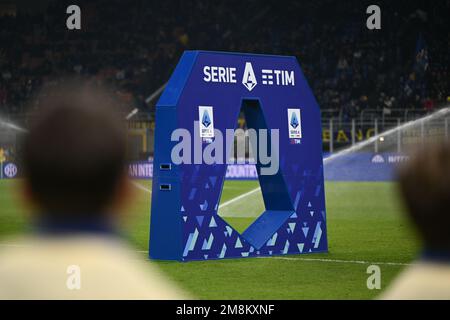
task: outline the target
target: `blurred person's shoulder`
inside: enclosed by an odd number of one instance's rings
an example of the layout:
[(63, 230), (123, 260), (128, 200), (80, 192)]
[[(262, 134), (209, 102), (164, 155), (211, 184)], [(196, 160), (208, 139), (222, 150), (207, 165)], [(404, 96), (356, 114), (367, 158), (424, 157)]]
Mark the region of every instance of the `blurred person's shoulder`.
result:
[(421, 300), (425, 299), (442, 300), (446, 300), (450, 299), (450, 264), (446, 263), (438, 263), (425, 261), (421, 261), (413, 264), (406, 269), (395, 279), (384, 293), (380, 297), (381, 299), (388, 300)]
[(147, 261), (145, 253), (138, 253), (131, 250), (119, 240), (113, 237), (104, 236), (84, 235), (69, 236), (34, 237), (22, 237), (0, 247), (0, 299), (183, 299), (187, 296), (166, 278), (151, 262)]

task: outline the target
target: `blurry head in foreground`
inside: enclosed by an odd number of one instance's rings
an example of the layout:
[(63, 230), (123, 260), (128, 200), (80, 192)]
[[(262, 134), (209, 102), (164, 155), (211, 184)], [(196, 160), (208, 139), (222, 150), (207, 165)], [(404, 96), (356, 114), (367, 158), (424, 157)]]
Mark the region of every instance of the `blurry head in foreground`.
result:
[(138, 257), (122, 243), (113, 228), (115, 217), (126, 202), (128, 185), (125, 173), (125, 132), (112, 97), (107, 91), (84, 84), (73, 84), (46, 92), (40, 96), (42, 108), (24, 141), (24, 186), (26, 198), (33, 205), (35, 234), (16, 241), (14, 247), (3, 248), (0, 252), (0, 299), (178, 299), (185, 296), (170, 283), (149, 263), (145, 263), (145, 257)]
[(430, 253), (443, 254), (443, 258), (450, 258), (450, 143), (446, 143), (431, 145), (421, 150), (405, 168), (400, 172), (399, 177), (400, 188), (409, 216), (416, 227), (424, 243), (425, 249)]
[(106, 220), (126, 193), (125, 164), (125, 133), (122, 122), (118, 119), (118, 109), (112, 97), (107, 91), (84, 84), (71, 84), (63, 88), (42, 93), (43, 99), (40, 114), (32, 124), (24, 142), (24, 164), (25, 183), (27, 196), (36, 207), (38, 214), (37, 219), (48, 223), (57, 222), (68, 224), (75, 222), (97, 221)]
[(399, 173), (399, 186), (409, 218), (415, 226), (423, 242), (424, 250), (418, 262), (404, 271), (382, 298), (391, 299), (450, 299), (450, 142), (431, 144), (420, 149), (402, 169)]

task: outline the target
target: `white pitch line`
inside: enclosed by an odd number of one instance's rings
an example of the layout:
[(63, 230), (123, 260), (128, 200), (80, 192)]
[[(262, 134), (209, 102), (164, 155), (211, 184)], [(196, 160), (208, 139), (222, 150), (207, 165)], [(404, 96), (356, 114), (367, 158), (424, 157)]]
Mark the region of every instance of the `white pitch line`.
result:
[[(404, 266), (408, 266), (413, 265), (409, 263), (389, 262), (374, 262), (359, 260), (344, 260), (334, 259), (312, 258), (298, 258), (284, 257), (274, 256), (272, 257), (258, 257), (261, 258), (269, 258), (278, 260), (297, 261), (321, 262), (334, 263), (360, 264), (371, 265), (381, 265)], [(260, 186), (243, 194), (227, 201), (220, 205), (219, 204), (219, 209), (229, 205), (246, 197), (260, 190)], [(132, 181), (133, 185), (142, 190), (151, 193), (151, 191), (140, 184)], [(137, 251), (140, 253), (147, 253), (147, 251)]]
[[(374, 262), (358, 260), (344, 260), (334, 259), (312, 258), (295, 258), (274, 256), (272, 257), (257, 257), (260, 258), (281, 260), (294, 261), (302, 261), (317, 262), (340, 263), (354, 264), (385, 265), (404, 266), (408, 266), (413, 265), (409, 263), (389, 262)], [(227, 201), (220, 205), (219, 208), (222, 208), (250, 195), (260, 190), (260, 186), (248, 192)], [(151, 190), (138, 183), (134, 181), (130, 182), (137, 188), (143, 191), (147, 192), (151, 194), (152, 192)], [(0, 247), (25, 247), (27, 246), (12, 244), (1, 244), (0, 242)], [(136, 251), (139, 253), (147, 253), (147, 251)]]
[(281, 257), (277, 257), (273, 256), (275, 257), (258, 257), (261, 258), (271, 258), (280, 260), (297, 261), (319, 262), (338, 263), (356, 264), (383, 265), (404, 266), (409, 266), (413, 264), (409, 263), (391, 262), (375, 262), (371, 261), (355, 260), (345, 260), (335, 259), (313, 258), (301, 258)]
[(152, 192), (151, 190), (145, 187), (141, 184), (134, 181), (131, 181), (132, 185), (141, 190), (147, 192), (151, 194)]
[(260, 189), (260, 187), (258, 187), (248, 192), (236, 197), (229, 200), (225, 202), (220, 205), (219, 204), (219, 209), (220, 209), (244, 198), (254, 193), (259, 191)]
[[(335, 259), (313, 258), (295, 258), (291, 257), (269, 256), (263, 257), (255, 257), (261, 259), (272, 259), (276, 260), (297, 261), (317, 262), (336, 263), (355, 264), (374, 265), (380, 265), (401, 266), (410, 266), (414, 264), (412, 263), (388, 262), (378, 262), (358, 260), (345, 260)], [(0, 243), (0, 247), (28, 247), (31, 245), (26, 245), (6, 243)], [(142, 254), (146, 254), (149, 252), (145, 250), (140, 250), (136, 253)]]
[[(359, 260), (345, 260), (335, 259), (313, 258), (294, 258), (290, 257), (270, 256), (266, 256), (264, 257), (257, 257), (255, 258), (264, 259), (284, 260), (291, 261), (300, 261), (315, 262), (338, 263), (354, 264), (375, 265), (380, 265), (401, 266), (410, 266), (414, 264), (410, 263), (390, 262), (375, 262)], [(148, 254), (148, 251), (144, 251), (136, 251), (137, 253)]]

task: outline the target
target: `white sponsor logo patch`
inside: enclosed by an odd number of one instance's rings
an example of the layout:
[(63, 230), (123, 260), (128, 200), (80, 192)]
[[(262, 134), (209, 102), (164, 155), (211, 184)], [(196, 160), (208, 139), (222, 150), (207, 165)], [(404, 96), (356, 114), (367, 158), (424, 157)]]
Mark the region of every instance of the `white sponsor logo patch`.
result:
[(373, 157), (371, 161), (373, 163), (384, 163), (385, 161), (384, 157), (381, 155), (378, 154), (374, 156)]
[(248, 91), (251, 91), (257, 84), (257, 82), (254, 71), (253, 70), (252, 64), (250, 62), (246, 62), (242, 80), (242, 84), (246, 87)]
[(288, 109), (288, 120), (289, 138), (292, 139), (298, 139), (302, 138), (301, 123), (301, 118), (300, 109)]
[(199, 113), (199, 121), (200, 137), (203, 138), (213, 138), (214, 136), (214, 126), (213, 107), (211, 106), (200, 106), (198, 107)]

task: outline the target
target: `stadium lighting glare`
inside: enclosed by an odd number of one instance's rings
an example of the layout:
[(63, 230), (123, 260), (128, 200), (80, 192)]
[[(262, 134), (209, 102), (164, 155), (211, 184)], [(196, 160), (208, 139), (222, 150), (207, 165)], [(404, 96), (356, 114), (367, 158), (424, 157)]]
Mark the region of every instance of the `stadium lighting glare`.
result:
[(0, 118), (0, 128), (3, 127), (17, 131), (25, 133), (29, 132), (27, 130), (13, 123), (5, 121)]
[(126, 120), (129, 120), (138, 113), (139, 110), (137, 108), (133, 109), (126, 117)]

